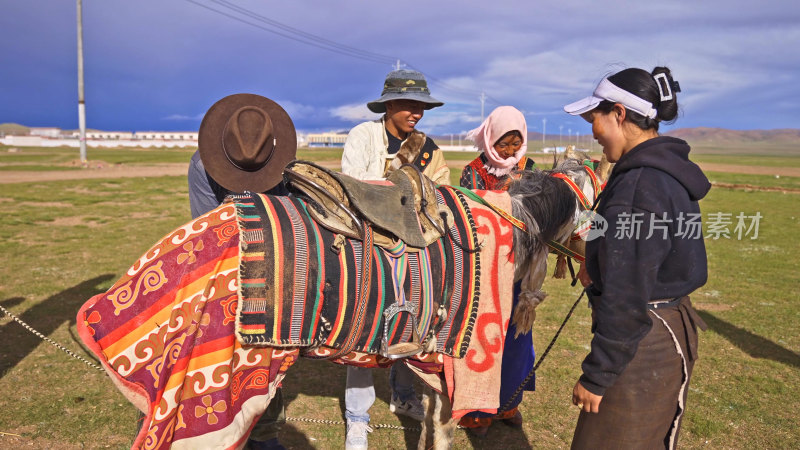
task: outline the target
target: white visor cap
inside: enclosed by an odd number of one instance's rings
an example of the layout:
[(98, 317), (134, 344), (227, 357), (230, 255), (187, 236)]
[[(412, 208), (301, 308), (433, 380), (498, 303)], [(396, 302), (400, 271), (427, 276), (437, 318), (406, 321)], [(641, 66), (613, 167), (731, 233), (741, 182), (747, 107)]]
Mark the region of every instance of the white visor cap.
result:
[(653, 119), (657, 116), (657, 112), (652, 103), (637, 96), (615, 85), (605, 77), (597, 86), (592, 95), (576, 102), (569, 104), (564, 107), (565, 112), (572, 115), (580, 115), (594, 109), (604, 100), (622, 104), (623, 106), (644, 116)]

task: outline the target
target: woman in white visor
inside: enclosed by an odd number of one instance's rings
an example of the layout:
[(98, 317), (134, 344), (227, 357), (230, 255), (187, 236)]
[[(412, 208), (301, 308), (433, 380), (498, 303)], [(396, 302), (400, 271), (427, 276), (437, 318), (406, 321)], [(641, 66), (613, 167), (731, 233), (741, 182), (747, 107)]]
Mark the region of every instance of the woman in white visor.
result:
[(697, 327), (706, 327), (691, 305), (689, 295), (707, 281), (707, 265), (698, 201), (710, 190), (710, 183), (699, 167), (688, 159), (690, 148), (683, 140), (658, 134), (660, 122), (673, 122), (678, 112), (677, 94), (680, 90), (667, 67), (657, 67), (651, 72), (633, 68), (621, 71), (602, 80), (590, 96), (564, 107), (567, 113), (580, 116), (592, 124), (593, 134), (609, 161), (616, 163), (595, 211), (609, 224), (605, 235), (587, 242), (585, 264), (579, 275), (589, 296), (593, 314), (591, 349), (582, 364), (582, 373), (573, 390), (572, 402), (581, 409), (571, 448), (599, 448), (632, 449), (675, 448), (685, 405), (689, 382), (697, 355)]

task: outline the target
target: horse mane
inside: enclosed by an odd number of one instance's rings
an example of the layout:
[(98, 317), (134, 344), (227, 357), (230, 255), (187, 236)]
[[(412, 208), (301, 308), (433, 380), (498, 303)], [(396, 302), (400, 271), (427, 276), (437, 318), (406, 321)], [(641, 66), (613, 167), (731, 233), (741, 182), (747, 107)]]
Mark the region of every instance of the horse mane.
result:
[(561, 173), (566, 175), (574, 181), (576, 185), (583, 186), (586, 181), (587, 174), (584, 168), (583, 162), (590, 158), (584, 153), (576, 153), (577, 156), (573, 158), (567, 158), (562, 161), (554, 168), (545, 172), (549, 174), (557, 173)]
[(525, 223), (527, 230), (523, 231), (515, 227), (513, 233), (515, 259), (517, 267), (526, 267), (536, 256), (546, 252), (546, 245), (549, 240), (555, 239), (565, 224), (575, 216), (577, 205), (575, 196), (563, 181), (550, 175), (559, 168), (552, 171), (518, 171), (513, 176), (514, 180), (510, 185), (508, 190), (512, 204), (512, 214)]

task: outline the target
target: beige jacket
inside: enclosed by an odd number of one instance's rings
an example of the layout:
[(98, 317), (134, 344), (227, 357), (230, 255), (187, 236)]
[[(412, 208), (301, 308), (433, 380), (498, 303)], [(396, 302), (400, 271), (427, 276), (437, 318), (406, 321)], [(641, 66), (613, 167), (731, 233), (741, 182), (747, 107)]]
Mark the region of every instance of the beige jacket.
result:
[[(384, 178), (387, 160), (393, 159), (395, 155), (390, 155), (387, 150), (388, 144), (383, 117), (376, 120), (362, 123), (350, 130), (344, 145), (341, 167), (342, 173), (363, 180), (379, 180)], [(422, 172), (438, 184), (450, 184), (450, 173), (441, 151), (434, 151), (431, 161)]]

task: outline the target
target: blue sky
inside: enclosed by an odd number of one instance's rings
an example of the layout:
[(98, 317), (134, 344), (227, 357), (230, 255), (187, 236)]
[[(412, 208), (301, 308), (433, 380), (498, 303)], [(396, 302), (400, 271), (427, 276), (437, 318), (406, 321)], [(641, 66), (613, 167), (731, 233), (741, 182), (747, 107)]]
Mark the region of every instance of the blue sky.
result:
[[(625, 67), (669, 66), (684, 90), (679, 96), (683, 114), (672, 128), (704, 126), (738, 129), (800, 128), (800, 6), (794, 1), (695, 0), (691, 1), (571, 1), (567, 2), (442, 0), (430, 2), (215, 0), (83, 0), (87, 127), (95, 129), (129, 131), (164, 130), (196, 130), (205, 111), (220, 97), (246, 91), (274, 99), (286, 108), (300, 131), (346, 129), (373, 116), (364, 105), (379, 96), (384, 77), (395, 60), (428, 74), (432, 94), (447, 104), (427, 113), (418, 128), (432, 134), (457, 134), (477, 126), (481, 117), (480, 92), (486, 93), (485, 114), (501, 104), (514, 105), (526, 114), (530, 131), (542, 131), (542, 118), (547, 118), (547, 134), (590, 133), (589, 125), (562, 112), (562, 106), (589, 94), (601, 77)], [(77, 129), (76, 5), (74, 0), (3, 0), (0, 21), (0, 122)], [(323, 38), (340, 46), (338, 53), (319, 48)], [(296, 39), (311, 39), (317, 46), (300, 43)], [(362, 58), (346, 56), (358, 50)]]

